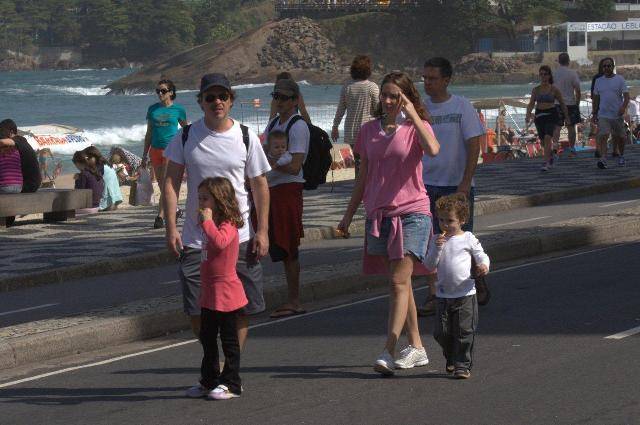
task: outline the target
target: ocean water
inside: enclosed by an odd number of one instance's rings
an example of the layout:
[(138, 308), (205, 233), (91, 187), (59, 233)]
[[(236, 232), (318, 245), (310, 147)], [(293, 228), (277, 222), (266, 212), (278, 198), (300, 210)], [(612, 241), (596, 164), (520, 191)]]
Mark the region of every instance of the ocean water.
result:
[[(106, 156), (111, 146), (119, 145), (141, 155), (146, 126), (145, 119), (147, 108), (158, 100), (155, 94), (147, 94), (107, 96), (105, 85), (128, 74), (132, 70), (107, 70), (80, 69), (65, 71), (0, 72), (0, 119), (13, 118), (19, 127), (50, 123), (70, 125), (81, 128), (89, 143), (96, 145)], [(235, 86), (237, 98), (231, 115), (259, 133), (263, 130), (267, 121), (272, 83)], [(301, 81), (301, 89), (314, 124), (327, 130), (331, 128), (340, 90), (339, 85), (313, 85)], [(473, 99), (492, 97), (521, 97), (529, 94), (533, 84), (517, 85), (499, 85), (451, 86), (451, 92)], [(196, 102), (196, 91), (182, 90), (178, 86), (177, 101), (186, 108), (188, 121), (198, 120), (203, 114)], [(69, 162), (73, 151), (86, 147), (77, 143), (53, 149), (53, 154), (63, 162), (65, 172), (73, 172), (75, 167)], [(489, 125), (492, 125), (493, 113), (487, 115)], [(259, 107), (254, 106), (254, 99), (260, 99)], [(419, 89), (423, 94), (423, 85), (419, 83)]]

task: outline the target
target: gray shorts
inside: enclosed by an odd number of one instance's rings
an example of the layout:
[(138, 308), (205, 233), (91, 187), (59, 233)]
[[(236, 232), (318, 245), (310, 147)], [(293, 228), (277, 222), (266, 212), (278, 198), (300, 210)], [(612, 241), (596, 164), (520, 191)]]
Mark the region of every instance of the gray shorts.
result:
[[(250, 245), (249, 241), (240, 244), (238, 261), (236, 265), (236, 271), (239, 277), (242, 282), (248, 303), (241, 311), (244, 315), (251, 315), (263, 312), (266, 308), (263, 293), (263, 277), (261, 263), (251, 259)], [(184, 312), (190, 316), (199, 316), (201, 309), (199, 304), (200, 288), (201, 283), (200, 276), (201, 250), (199, 249), (184, 247), (183, 254), (180, 259), (178, 272), (182, 285)]]
[(613, 136), (621, 137), (622, 138), (626, 137), (626, 127), (623, 118), (607, 118), (601, 117), (598, 119), (599, 131), (598, 136), (601, 136), (605, 134), (609, 134)]

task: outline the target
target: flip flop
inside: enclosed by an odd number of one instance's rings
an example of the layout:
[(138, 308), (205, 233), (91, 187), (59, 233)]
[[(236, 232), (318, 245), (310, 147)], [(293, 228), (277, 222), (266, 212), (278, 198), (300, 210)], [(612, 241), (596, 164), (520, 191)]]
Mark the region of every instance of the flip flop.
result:
[(296, 310), (292, 308), (277, 308), (272, 314), (271, 312), (270, 318), (282, 318), (289, 317), (306, 313), (306, 310), (302, 309), (298, 310)]

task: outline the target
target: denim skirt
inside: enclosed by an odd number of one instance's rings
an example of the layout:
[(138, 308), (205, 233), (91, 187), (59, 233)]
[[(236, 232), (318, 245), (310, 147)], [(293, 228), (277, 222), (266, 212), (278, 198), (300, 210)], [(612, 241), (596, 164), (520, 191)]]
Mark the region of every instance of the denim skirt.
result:
[[(412, 213), (400, 216), (403, 232), (403, 246), (405, 255), (410, 254), (414, 256), (418, 261), (422, 262), (425, 257), (432, 224), (430, 216), (418, 213)], [(374, 255), (388, 256), (387, 243), (391, 227), (391, 218), (384, 217), (380, 226), (378, 237), (372, 236), (370, 232), (372, 225), (372, 220), (367, 219), (365, 225), (365, 234), (367, 246), (367, 254)]]

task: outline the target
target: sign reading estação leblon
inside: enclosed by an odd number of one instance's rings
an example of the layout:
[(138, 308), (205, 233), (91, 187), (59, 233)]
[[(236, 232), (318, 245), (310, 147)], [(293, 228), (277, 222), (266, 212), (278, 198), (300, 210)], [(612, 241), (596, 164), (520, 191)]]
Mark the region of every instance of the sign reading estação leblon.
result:
[(640, 31), (640, 21), (622, 21), (620, 22), (571, 22), (567, 23), (567, 32), (597, 32), (620, 31)]

